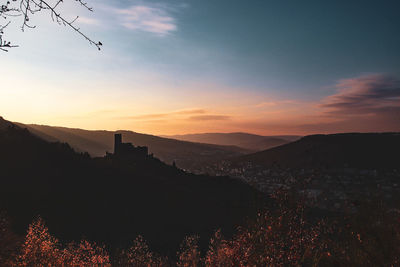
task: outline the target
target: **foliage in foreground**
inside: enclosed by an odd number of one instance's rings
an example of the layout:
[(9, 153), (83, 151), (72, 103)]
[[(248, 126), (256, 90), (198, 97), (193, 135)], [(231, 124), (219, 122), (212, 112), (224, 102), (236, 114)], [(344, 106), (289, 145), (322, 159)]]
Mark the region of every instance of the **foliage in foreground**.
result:
[(108, 254), (103, 247), (98, 246), (94, 243), (84, 240), (79, 243), (69, 243), (66, 247), (62, 247), (61, 243), (54, 237), (50, 234), (42, 219), (40, 217), (29, 226), (20, 254), (16, 257), (15, 265), (20, 266), (60, 266), (64, 265), (71, 266), (110, 266), (110, 259)]
[(51, 235), (43, 220), (39, 218), (29, 225), (24, 241), (18, 242), (18, 238), (12, 234), (5, 220), (1, 220), (0, 228), (0, 265), (31, 266), (135, 266), (143, 267), (174, 266), (182, 267), (241, 266), (396, 266), (400, 264), (400, 224), (398, 212), (393, 209), (386, 209), (378, 202), (373, 202), (375, 206), (369, 206), (365, 210), (361, 208), (350, 216), (341, 216), (328, 220), (306, 220), (306, 210), (301, 200), (293, 198), (288, 194), (277, 194), (278, 208), (258, 215), (256, 220), (250, 223), (245, 227), (239, 227), (235, 236), (227, 239), (222, 236), (221, 231), (216, 231), (214, 236), (210, 241), (208, 250), (204, 252), (199, 248), (197, 236), (190, 236), (184, 239), (177, 254), (176, 262), (152, 252), (149, 247), (141, 236), (137, 237), (130, 248), (121, 251), (111, 259), (109, 254), (105, 248), (94, 243), (84, 240), (78, 243), (71, 243), (63, 246), (60, 241)]

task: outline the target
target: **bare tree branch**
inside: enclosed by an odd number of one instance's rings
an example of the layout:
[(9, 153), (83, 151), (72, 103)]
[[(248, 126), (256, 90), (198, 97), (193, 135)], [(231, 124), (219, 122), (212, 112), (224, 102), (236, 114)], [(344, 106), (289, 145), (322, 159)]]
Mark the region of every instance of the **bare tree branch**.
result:
[[(22, 21), (21, 30), (23, 31), (27, 28), (35, 28), (35, 25), (30, 24), (30, 17), (41, 11), (48, 11), (53, 21), (59, 24), (70, 28), (87, 40), (91, 45), (95, 45), (100, 50), (103, 43), (94, 41), (79, 29), (75, 24), (79, 16), (76, 16), (73, 20), (69, 21), (63, 16), (59, 10), (64, 0), (58, 0), (53, 3), (49, 2), (52, 0), (7, 0), (6, 4), (1, 4), (0, 9), (0, 50), (7, 52), (9, 48), (18, 47), (18, 45), (12, 45), (11, 42), (4, 39), (4, 32), (15, 17), (22, 17)], [(75, 0), (78, 4), (89, 11), (93, 12), (93, 8), (87, 5), (87, 3), (82, 0)], [(1, 20), (5, 21), (3, 24)]]

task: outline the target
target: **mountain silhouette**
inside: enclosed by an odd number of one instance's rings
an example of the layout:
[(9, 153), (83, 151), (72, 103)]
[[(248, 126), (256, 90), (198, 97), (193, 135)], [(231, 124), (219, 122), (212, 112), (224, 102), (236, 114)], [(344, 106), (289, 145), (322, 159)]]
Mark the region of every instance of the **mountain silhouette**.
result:
[(78, 129), (40, 125), (27, 125), (16, 123), (21, 127), (29, 129), (29, 131), (45, 140), (53, 142), (57, 141), (69, 143), (75, 150), (82, 152), (87, 152), (94, 157), (101, 157), (105, 155), (107, 151), (111, 152), (113, 148), (114, 133), (118, 132), (123, 134), (125, 140), (139, 146), (147, 146), (150, 153), (153, 153), (156, 157), (169, 164), (176, 163), (178, 167), (190, 170), (197, 166), (211, 162), (251, 153), (252, 151), (234, 146), (229, 146), (209, 144), (203, 144), (177, 140), (169, 138), (164, 138), (152, 135), (142, 134), (130, 131), (93, 131)]
[(400, 150), (400, 133), (344, 133), (342, 134), (314, 135), (306, 136), (294, 142), (259, 152), (235, 158), (231, 161), (235, 163), (251, 162), (258, 165), (268, 167), (278, 166), (282, 167), (309, 168), (341, 168), (345, 167), (367, 169), (399, 169), (400, 167), (398, 156), (396, 156)]
[(231, 146), (235, 146), (250, 150), (254, 152), (267, 149), (285, 144), (296, 140), (300, 138), (300, 136), (292, 136), (288, 135), (284, 136), (262, 136), (253, 134), (243, 133), (210, 133), (194, 134), (178, 135), (164, 136), (167, 137), (187, 141), (194, 142), (214, 144), (220, 145)]
[(0, 118), (0, 209), (5, 209), (11, 218), (18, 233), (24, 234), (28, 225), (39, 214), (46, 222), (54, 235), (65, 241), (78, 240), (82, 237), (105, 244), (112, 249), (129, 245), (139, 234), (143, 236), (154, 250), (173, 256), (184, 236), (191, 234), (199, 234), (201, 238), (201, 245), (206, 248), (208, 239), (216, 229), (221, 228), (228, 235), (233, 233), (235, 227), (256, 213), (259, 200), (259, 193), (243, 182), (225, 177), (217, 177), (201, 176), (189, 174), (173, 166), (167, 165), (156, 158), (146, 157), (134, 161), (128, 160), (117, 160), (112, 157), (92, 158), (86, 153), (77, 153), (66, 143), (55, 142), (51, 143), (34, 135), (28, 130)]

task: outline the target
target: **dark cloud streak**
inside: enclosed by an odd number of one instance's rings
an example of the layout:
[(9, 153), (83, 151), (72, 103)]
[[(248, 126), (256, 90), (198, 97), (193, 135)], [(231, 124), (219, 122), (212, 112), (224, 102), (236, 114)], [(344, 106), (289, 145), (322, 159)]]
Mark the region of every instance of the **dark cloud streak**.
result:
[(339, 91), (337, 94), (327, 97), (320, 106), (324, 109), (326, 114), (335, 115), (363, 115), (374, 114), (378, 116), (383, 115), (389, 115), (393, 112), (398, 113), (400, 110), (400, 80), (386, 75), (370, 75), (357, 78), (344, 80), (337, 85)]

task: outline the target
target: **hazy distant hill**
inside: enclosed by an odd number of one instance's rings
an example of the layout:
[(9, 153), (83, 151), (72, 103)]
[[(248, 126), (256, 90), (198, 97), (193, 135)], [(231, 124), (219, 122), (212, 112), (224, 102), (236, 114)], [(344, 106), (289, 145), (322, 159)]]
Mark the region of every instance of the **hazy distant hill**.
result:
[(400, 152), (400, 133), (346, 133), (344, 134), (316, 135), (306, 136), (297, 141), (267, 150), (236, 158), (233, 162), (251, 162), (268, 167), (272, 166), (293, 167), (307, 168), (308, 167), (326, 167), (330, 168), (343, 167), (371, 169), (384, 168), (393, 168), (400, 169), (399, 150)]
[[(135, 145), (144, 146), (148, 146), (150, 153), (154, 153), (156, 157), (169, 164), (175, 161), (178, 167), (190, 169), (195, 165), (242, 155), (250, 153), (248, 150), (233, 146), (225, 146), (209, 144), (204, 144), (182, 141), (150, 135), (137, 133), (130, 131), (117, 131), (123, 134), (123, 142), (131, 142)], [(95, 157), (104, 156), (106, 152), (113, 152), (114, 136), (115, 132), (109, 131), (93, 131), (60, 127), (56, 127), (40, 125), (29, 125), (17, 124), (23, 127), (28, 128), (32, 133), (49, 141), (55, 141), (66, 142), (78, 151), (86, 152)]]
[(179, 135), (165, 136), (167, 137), (187, 141), (205, 143), (221, 145), (231, 145), (240, 147), (254, 151), (258, 151), (267, 149), (294, 141), (300, 138), (300, 136), (263, 136), (245, 133), (204, 133), (200, 134), (193, 134)]
[(244, 222), (245, 218), (255, 213), (255, 204), (258, 194), (255, 190), (242, 182), (225, 177), (200, 176), (189, 174), (150, 157), (128, 162), (109, 158), (101, 158), (93, 159), (84, 154), (76, 153), (68, 144), (50, 143), (32, 134), (27, 130), (0, 119), (0, 210), (5, 209), (12, 220), (18, 233), (25, 234), (27, 225), (39, 214), (46, 222), (54, 235), (64, 241), (77, 240), (83, 237), (103, 243), (112, 248), (129, 244), (141, 233), (154, 249), (168, 253), (175, 253), (184, 236), (191, 234), (199, 234), (205, 243), (217, 228), (221, 228), (231, 233), (236, 225)]

